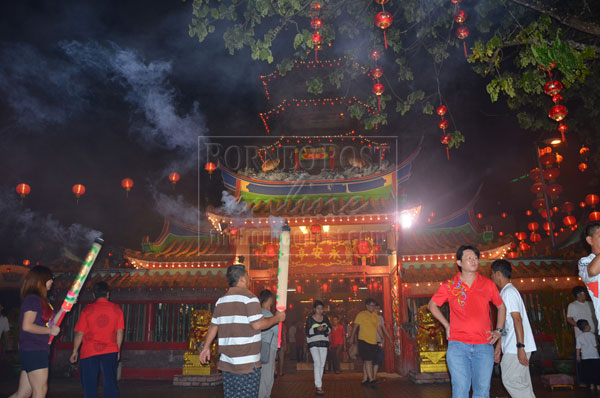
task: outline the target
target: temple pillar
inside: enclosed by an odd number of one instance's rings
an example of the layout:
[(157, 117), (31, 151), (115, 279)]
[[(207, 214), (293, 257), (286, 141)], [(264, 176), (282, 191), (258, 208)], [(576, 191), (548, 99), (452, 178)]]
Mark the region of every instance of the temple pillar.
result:
[(386, 372), (394, 372), (395, 343), (396, 343), (393, 330), (393, 324), (394, 326), (393, 318), (391, 289), (390, 276), (385, 276), (383, 279), (383, 305), (384, 313), (383, 315), (386, 327), (392, 339), (392, 345), (384, 339), (384, 365)]

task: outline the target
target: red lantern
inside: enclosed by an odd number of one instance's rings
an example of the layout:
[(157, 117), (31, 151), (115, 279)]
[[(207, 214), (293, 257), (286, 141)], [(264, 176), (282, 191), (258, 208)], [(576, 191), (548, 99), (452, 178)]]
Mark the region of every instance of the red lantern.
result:
[(371, 51), (370, 56), (374, 61), (378, 61), (379, 60), (381, 56), (381, 52), (378, 50), (376, 49)]
[(374, 22), (376, 26), (383, 30), (384, 38), (384, 46), (386, 50), (387, 48), (387, 40), (385, 30), (392, 24), (393, 20), (392, 14), (386, 11), (380, 11), (375, 17)]
[(556, 161), (556, 157), (554, 154), (550, 153), (546, 153), (540, 157), (540, 161), (543, 165), (547, 166), (552, 164)]
[(367, 240), (360, 240), (358, 244), (358, 250), (359, 254), (364, 255), (369, 254), (371, 250), (371, 245), (369, 241)]
[(296, 288), (296, 292), (300, 294), (302, 293), (302, 287), (301, 285), (297, 285)]
[[(550, 224), (547, 222), (546, 221), (543, 225), (543, 229), (548, 232), (550, 231)], [(552, 223), (552, 229), (553, 231), (555, 229), (555, 225), (553, 221)]]
[(580, 208), (584, 208), (586, 207), (586, 203), (582, 201), (583, 202), (580, 202), (579, 206)]
[(268, 244), (265, 248), (265, 255), (266, 257), (271, 258), (275, 257), (276, 253), (276, 250), (275, 245), (271, 244)]
[(457, 35), (458, 39), (462, 40), (466, 39), (469, 35), (470, 32), (468, 27), (466, 26), (459, 26), (456, 32), (456, 37)]
[(239, 231), (239, 229), (235, 227), (231, 227), (233, 228), (230, 228), (230, 235), (234, 237), (238, 235)]
[(526, 216), (532, 216), (533, 212), (530, 210), (526, 210), (525, 212)]
[(563, 189), (562, 185), (558, 184), (551, 184), (547, 186), (546, 189), (547, 194), (551, 196), (558, 195), (562, 193)]
[(528, 225), (528, 229), (533, 232), (539, 229), (539, 224), (536, 222), (530, 222)]
[(540, 172), (539, 168), (534, 168), (536, 169), (532, 169), (529, 174), (530, 178), (535, 181), (539, 180), (540, 176)]
[(568, 112), (567, 108), (563, 105), (554, 105), (550, 110), (548, 114), (549, 117), (554, 120), (558, 122), (562, 121), (566, 116), (567, 116)]
[(543, 198), (537, 198), (539, 199), (535, 199), (532, 203), (532, 207), (539, 210), (545, 207), (545, 202)]
[(564, 135), (568, 130), (568, 125), (564, 123), (559, 123), (558, 127), (558, 131), (562, 134)]
[(600, 202), (600, 198), (598, 195), (594, 194), (587, 194), (585, 198), (585, 203), (590, 206), (594, 207), (596, 205)]
[(24, 183), (19, 183), (16, 188), (16, 192), (18, 193), (21, 198), (25, 198), (31, 191), (31, 189), (29, 185)]
[(322, 7), (320, 3), (316, 2), (313, 2), (310, 7), (311, 11), (316, 12), (317, 12), (322, 9), (320, 8)]
[(580, 172), (584, 172), (586, 171), (588, 167), (586, 163), (584, 162), (583, 162), (578, 165), (578, 168)]
[(454, 21), (459, 24), (465, 23), (467, 16), (466, 12), (462, 10), (458, 10), (454, 16)]
[(436, 113), (440, 116), (444, 116), (447, 112), (447, 107), (445, 105), (441, 105), (436, 109)]
[(323, 283), (322, 288), (323, 292), (326, 293), (328, 292), (328, 289), (329, 287), (327, 283)]
[(174, 185), (180, 180), (180, 176), (179, 173), (175, 172), (171, 172), (168, 177), (169, 179), (172, 183)]
[(311, 233), (315, 234), (315, 235), (320, 233), (321, 231), (321, 226), (319, 224), (315, 224), (311, 226)]
[(431, 212), (430, 214), (430, 218), (431, 216), (432, 218), (436, 216), (436, 213), (435, 212)]
[(313, 18), (311, 21), (311, 27), (316, 30), (320, 29), (322, 25), (322, 20), (319, 18)]
[(527, 234), (524, 232), (516, 232), (515, 235), (516, 238), (521, 241), (525, 240), (527, 238)]
[(23, 259), (23, 265), (27, 267), (28, 266), (30, 265), (30, 261), (29, 259), (25, 259), (24, 261)]
[(571, 202), (564, 202), (561, 207), (561, 210), (566, 213), (569, 213), (575, 210), (575, 205)]
[(383, 75), (383, 68), (378, 66), (378, 67), (373, 68), (371, 71), (372, 76), (377, 79), (381, 78)]
[(205, 169), (209, 174), (210, 175), (216, 170), (216, 166), (213, 162), (209, 162), (205, 164)]
[(86, 190), (84, 185), (80, 184), (77, 184), (72, 187), (72, 191), (75, 195), (78, 200), (83, 194), (84, 194)]
[(497, 234), (501, 237), (503, 237), (504, 236), (504, 232), (502, 231), (501, 231)]
[(552, 209), (552, 210), (554, 213), (558, 213), (560, 209), (559, 208), (558, 206), (554, 206)]
[(524, 251), (528, 251), (530, 249), (530, 245), (525, 242), (520, 242), (518, 246), (520, 250), (524, 252)]
[(379, 83), (375, 83), (373, 86), (372, 91), (376, 96), (380, 96), (384, 93), (385, 89), (383, 85)]
[(555, 179), (559, 177), (560, 176), (560, 172), (558, 168), (554, 167), (552, 168), (550, 168), (543, 171), (543, 175), (545, 179)]
[(121, 182), (122, 187), (127, 191), (125, 192), (129, 192), (134, 185), (134, 181), (130, 178), (124, 178)]
[(547, 213), (545, 209), (541, 209), (540, 212), (540, 216), (541, 214), (542, 218), (547, 219), (553, 216), (553, 212), (550, 208), (549, 214), (550, 216), (548, 217)]
[(576, 218), (573, 216), (570, 215), (563, 218), (563, 222), (565, 226), (569, 227), (575, 224), (576, 222)]
[(354, 294), (357, 294), (358, 289), (358, 285), (354, 284), (353, 286), (352, 284), (352, 290)]
[(541, 193), (542, 191), (542, 183), (540, 182), (536, 182), (538, 183), (535, 183), (531, 186), (530, 191), (535, 194)]
[(322, 40), (320, 33), (316, 32), (312, 34), (312, 41), (313, 45), (317, 46), (317, 45), (321, 44)]
[(483, 214), (481, 213), (477, 213), (476, 217), (479, 219), (482, 219), (483, 218)]
[(438, 127), (443, 130), (445, 131), (449, 126), (449, 124), (448, 120), (444, 119), (440, 121)]
[(506, 219), (508, 216), (506, 212), (502, 212), (501, 214), (501, 218)]
[(563, 156), (557, 153), (556, 154), (555, 159), (556, 163), (561, 164), (563, 160)]
[(589, 221), (591, 222), (595, 222), (600, 221), (600, 212), (596, 211), (595, 211), (591, 213), (590, 213), (588, 217)]
[(563, 88), (563, 84), (559, 81), (549, 81), (545, 84), (544, 89), (544, 91), (547, 95), (552, 97), (561, 92)]
[(533, 232), (532, 232), (530, 236), (530, 240), (532, 243), (536, 243), (541, 241), (542, 239), (541, 235), (539, 233)]
[(581, 156), (585, 155), (589, 152), (589, 148), (588, 147), (582, 146), (579, 151), (579, 152)]
[(518, 253), (513, 251), (511, 251), (507, 253), (507, 257), (511, 259), (517, 258), (518, 257)]

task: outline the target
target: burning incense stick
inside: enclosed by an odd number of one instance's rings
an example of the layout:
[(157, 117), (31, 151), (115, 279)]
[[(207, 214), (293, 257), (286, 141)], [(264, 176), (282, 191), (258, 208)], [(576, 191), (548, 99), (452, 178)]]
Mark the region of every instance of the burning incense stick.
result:
[[(288, 279), (289, 267), (290, 245), (290, 228), (287, 223), (281, 228), (279, 251), (278, 280), (276, 299), (276, 309), (279, 311), (285, 311), (287, 307), (287, 297)], [(279, 323), (278, 342), (278, 347), (281, 347), (282, 328), (283, 326), (281, 322)]]

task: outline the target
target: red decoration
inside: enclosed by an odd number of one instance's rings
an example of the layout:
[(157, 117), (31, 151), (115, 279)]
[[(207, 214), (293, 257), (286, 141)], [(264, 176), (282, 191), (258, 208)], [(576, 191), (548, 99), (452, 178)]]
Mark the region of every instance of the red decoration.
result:
[(556, 157), (554, 154), (550, 153), (544, 153), (540, 158), (541, 163), (546, 166), (548, 166), (552, 164), (556, 161)]
[(506, 219), (508, 216), (506, 212), (502, 212), (501, 214), (501, 218)]
[(600, 198), (598, 195), (594, 194), (587, 194), (585, 198), (585, 203), (590, 206), (594, 207), (596, 205), (600, 202)]
[(585, 155), (589, 152), (589, 148), (588, 147), (582, 146), (579, 151), (579, 152), (581, 156)]
[(547, 95), (552, 97), (561, 92), (563, 88), (563, 84), (559, 81), (549, 81), (545, 84), (544, 89), (544, 91)]
[(328, 292), (328, 289), (329, 287), (327, 283), (323, 283), (322, 288), (323, 292), (326, 293)]
[(592, 222), (600, 221), (600, 212), (596, 211), (590, 213), (588, 217), (589, 221)]
[(547, 219), (553, 216), (553, 212), (550, 208), (549, 214), (551, 215), (548, 217), (546, 210), (547, 209), (541, 209), (540, 212), (540, 216), (541, 214), (542, 218)]
[(561, 210), (564, 212), (569, 214), (570, 213), (575, 210), (575, 205), (571, 202), (564, 202), (561, 207)]
[(72, 187), (72, 191), (75, 195), (78, 200), (84, 193), (85, 193), (86, 189), (84, 185), (80, 184), (77, 184)]
[(319, 18), (313, 18), (311, 21), (311, 27), (316, 30), (316, 29), (320, 29), (322, 25), (322, 20)]
[(174, 185), (180, 180), (180, 176), (179, 173), (175, 172), (173, 172), (169, 174), (168, 178), (172, 183)]
[(521, 241), (525, 240), (527, 237), (527, 233), (523, 232), (516, 232), (515, 235), (516, 238)]
[(374, 0), (374, 2), (380, 5), (383, 5), (388, 3), (390, 1), (388, 0)]
[(379, 50), (375, 49), (371, 51), (370, 56), (374, 61), (378, 61), (381, 57), (381, 52)]
[(554, 167), (551, 168), (547, 169), (546, 168), (543, 172), (544, 179), (548, 179), (549, 180), (558, 178), (560, 175), (560, 171), (558, 168)]
[(29, 259), (25, 259), (24, 261), (23, 259), (23, 265), (27, 267), (28, 266), (30, 265), (30, 261)]
[(358, 250), (359, 254), (364, 255), (369, 254), (371, 250), (371, 245), (369, 241), (367, 240), (360, 240), (358, 244)]
[(586, 207), (586, 203), (582, 201), (582, 203), (581, 201), (579, 205), (581, 208), (585, 208)]
[(517, 258), (518, 257), (518, 253), (513, 251), (509, 251), (507, 254), (507, 257), (511, 259)]
[[(546, 221), (543, 225), (543, 229), (548, 232), (550, 231), (550, 224), (547, 222)], [(553, 231), (555, 229), (555, 225), (553, 221), (552, 223), (552, 229)]]
[(271, 258), (275, 257), (276, 253), (276, 249), (275, 245), (271, 244), (268, 244), (265, 248), (265, 256), (269, 258)]
[(532, 180), (536, 181), (540, 179), (540, 172), (539, 168), (535, 168), (530, 171), (529, 175)]
[(383, 30), (384, 38), (384, 46), (386, 50), (387, 48), (387, 40), (385, 30), (392, 24), (393, 20), (392, 14), (386, 11), (380, 11), (375, 17), (374, 22), (377, 27)]
[(483, 218), (483, 214), (481, 213), (477, 213), (476, 217), (479, 219), (482, 219)]
[(233, 228), (230, 228), (230, 235), (233, 236), (237, 236), (239, 232), (239, 229), (235, 227), (231, 227)]
[(296, 292), (300, 294), (302, 293), (302, 287), (301, 285), (297, 285), (296, 288)]
[(532, 216), (533, 212), (530, 210), (526, 210), (525, 212), (526, 216)]
[(524, 251), (528, 251), (530, 249), (530, 245), (525, 242), (520, 242), (518, 246), (520, 250), (524, 252)]
[(438, 125), (439, 128), (445, 131), (449, 126), (449, 123), (447, 119), (444, 119), (440, 121)]
[(587, 170), (588, 166), (585, 162), (583, 162), (578, 165), (578, 166), (579, 171), (581, 172), (585, 172)]
[(209, 174), (210, 175), (216, 170), (216, 166), (215, 163), (211, 162), (209, 162), (205, 164), (205, 169)]
[(358, 285), (354, 284), (353, 286), (352, 284), (352, 290), (354, 294), (357, 294), (358, 289)]
[(542, 191), (542, 183), (540, 182), (536, 182), (531, 186), (530, 191), (535, 194), (541, 193)]
[(457, 37), (461, 40), (462, 40), (466, 39), (469, 35), (470, 32), (468, 27), (464, 26), (459, 26), (456, 32)]
[(447, 112), (447, 107), (445, 105), (441, 105), (436, 109), (436, 113), (440, 116), (444, 116)]
[(545, 202), (543, 198), (536, 198), (532, 203), (532, 207), (539, 210), (545, 207)]
[(576, 222), (576, 218), (573, 216), (570, 215), (563, 218), (563, 224), (568, 227), (569, 227), (575, 224)]
[(567, 115), (568, 113), (566, 106), (562, 105), (554, 105), (550, 110), (548, 114), (549, 117), (554, 120), (558, 122), (562, 121)]
[(563, 142), (565, 141), (565, 134), (568, 130), (568, 125), (564, 123), (559, 123), (558, 127), (558, 131), (561, 133), (561, 137)]
[(378, 79), (382, 77), (383, 75), (383, 68), (379, 66), (374, 68), (373, 68), (371, 72), (374, 78)]
[(558, 194), (562, 193), (563, 189), (562, 185), (558, 184), (549, 184), (551, 185), (547, 185), (546, 190), (547, 194), (551, 196), (560, 195)]
[(539, 233), (533, 232), (532, 232), (530, 236), (530, 240), (532, 243), (536, 243), (541, 241), (542, 239), (541, 235)]
[(29, 185), (24, 183), (19, 183), (16, 188), (16, 192), (18, 193), (21, 198), (25, 198), (31, 191), (31, 189)]
[(129, 192), (134, 185), (134, 181), (130, 178), (124, 178), (121, 182), (122, 187), (128, 192)]
[(383, 85), (379, 83), (375, 83), (373, 86), (372, 91), (376, 96), (380, 96), (384, 93), (385, 89)]
[(454, 16), (454, 21), (457, 23), (461, 24), (465, 22), (467, 17), (467, 15), (465, 11), (463, 10), (458, 10)]
[(539, 224), (536, 222), (530, 222), (528, 225), (528, 229), (533, 232), (539, 229)]
[(322, 40), (320, 33), (316, 32), (317, 33), (313, 33), (312, 37), (312, 41), (313, 45), (317, 46), (317, 45), (321, 44)]
[(315, 224), (311, 226), (311, 233), (315, 234), (315, 235), (320, 233), (321, 231), (321, 226), (319, 224)]

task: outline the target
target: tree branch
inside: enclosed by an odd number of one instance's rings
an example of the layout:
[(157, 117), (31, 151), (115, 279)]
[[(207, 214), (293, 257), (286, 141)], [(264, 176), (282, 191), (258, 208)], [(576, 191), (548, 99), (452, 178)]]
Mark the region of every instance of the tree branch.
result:
[(589, 34), (595, 36), (600, 36), (600, 25), (590, 22), (584, 21), (578, 18), (560, 14), (556, 9), (547, 7), (542, 1), (536, 0), (510, 0), (515, 3), (547, 15), (555, 19), (561, 23), (572, 28)]

